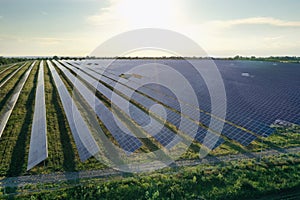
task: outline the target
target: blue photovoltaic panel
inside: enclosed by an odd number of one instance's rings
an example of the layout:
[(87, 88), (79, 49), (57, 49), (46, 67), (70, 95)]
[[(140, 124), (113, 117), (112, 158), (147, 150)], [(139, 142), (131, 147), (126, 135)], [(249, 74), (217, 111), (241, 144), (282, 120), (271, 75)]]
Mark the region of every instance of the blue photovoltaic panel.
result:
[(53, 78), (63, 106), (69, 125), (76, 145), (81, 161), (85, 161), (95, 154), (99, 152), (99, 148), (90, 131), (86, 123), (82, 117), (79, 111), (62, 80), (61, 79), (58, 74), (51, 62), (48, 59), (47, 63), (51, 72)]
[(212, 132), (205, 129), (201, 127), (199, 127), (196, 135), (195, 138), (197, 141), (203, 144), (208, 148), (212, 150), (216, 148), (225, 142), (225, 140), (223, 138), (216, 134), (212, 133)]
[(32, 125), (31, 136), (29, 152), (27, 170), (29, 170), (46, 159), (48, 156), (48, 152), (47, 139), (46, 132), (47, 134), (46, 119), (46, 113), (44, 85), (44, 63), (42, 60), (40, 63), (38, 75), (38, 81), (37, 85), (35, 101), (35, 105), (33, 121)]
[(119, 144), (122, 149), (129, 155), (141, 147), (142, 145), (141, 141), (134, 136), (120, 121), (117, 125), (116, 121), (119, 121), (119, 119), (114, 117), (108, 108), (96, 97), (94, 93), (93, 93), (85, 86), (69, 71), (65, 68), (58, 62), (54, 61), (58, 68), (61, 69), (66, 76), (72, 83), (94, 111), (99, 118), (104, 124), (108, 130), (113, 136)]
[(227, 118), (228, 120), (236, 124), (240, 125), (242, 124), (244, 128), (264, 137), (267, 137), (272, 134), (275, 130), (275, 129), (262, 123), (255, 120), (250, 119), (243, 116), (239, 116), (235, 114), (229, 114)]
[(249, 133), (242, 130), (229, 125), (230, 124), (225, 123), (224, 125), (223, 134), (229, 138), (236, 141), (245, 146), (247, 146), (253, 141), (257, 138), (257, 137)]
[(216, 148), (225, 142), (225, 140), (219, 135), (208, 130), (203, 127), (198, 126), (194, 126), (190, 124), (190, 120), (186, 121), (183, 117), (184, 121), (182, 129), (187, 131), (186, 132), (186, 133), (200, 143), (207, 147), (207, 148), (212, 150)]
[[(176, 145), (182, 140), (178, 135), (174, 134), (171, 130), (164, 126), (161, 127), (161, 124), (156, 120), (150, 116), (149, 116), (144, 112), (134, 105), (130, 103), (130, 107), (131, 115), (127, 112), (126, 113), (130, 115), (135, 122), (141, 126), (147, 132), (168, 149), (169, 149)], [(151, 121), (151, 125), (149, 124)]]

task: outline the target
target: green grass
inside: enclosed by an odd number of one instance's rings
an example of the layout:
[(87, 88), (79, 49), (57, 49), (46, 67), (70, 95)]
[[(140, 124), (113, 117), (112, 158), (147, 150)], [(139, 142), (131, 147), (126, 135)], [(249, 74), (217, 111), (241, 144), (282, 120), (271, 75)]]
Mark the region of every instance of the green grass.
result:
[(255, 159), (251, 159), (243, 161), (237, 161), (210, 166), (204, 165), (200, 165), (193, 167), (183, 167), (175, 169), (167, 168), (156, 172), (137, 174), (125, 174), (121, 176), (110, 177), (108, 181), (106, 178), (88, 179), (84, 179), (76, 181), (33, 185), (29, 185), (21, 188), (8, 188), (0, 190), (4, 194), (3, 198), (20, 199), (118, 199), (242, 199), (258, 199), (265, 196), (269, 199), (280, 197), (288, 197), (299, 198), (300, 180), (300, 153), (294, 155), (285, 155), (273, 157), (265, 157), (260, 163)]

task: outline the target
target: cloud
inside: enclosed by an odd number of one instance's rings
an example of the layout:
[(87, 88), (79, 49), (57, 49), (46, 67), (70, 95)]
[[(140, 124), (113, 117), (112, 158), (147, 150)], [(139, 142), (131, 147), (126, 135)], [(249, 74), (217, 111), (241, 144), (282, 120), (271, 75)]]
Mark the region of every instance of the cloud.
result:
[(300, 21), (290, 21), (278, 19), (270, 17), (254, 17), (250, 18), (246, 18), (231, 20), (225, 20), (211, 21), (210, 23), (214, 24), (218, 24), (224, 27), (229, 27), (241, 25), (267, 25), (279, 27), (300, 27)]
[(179, 12), (178, 0), (166, 0), (162, 1), (158, 0), (110, 0), (108, 6), (102, 9), (97, 13), (93, 15), (87, 17), (87, 22), (92, 25), (107, 25), (119, 27), (122, 26), (131, 27), (164, 27), (171, 24), (177, 23), (183, 18), (182, 13)]
[(93, 15), (87, 16), (87, 18), (86, 19), (89, 24), (98, 26), (106, 25), (110, 25), (116, 23), (122, 23), (122, 20), (118, 12), (118, 8), (120, 4), (120, 1), (118, 0), (110, 0), (109, 2), (109, 6), (102, 8), (101, 8), (99, 12)]
[(3, 19), (3, 16), (0, 16), (0, 19)]
[(92, 25), (109, 25), (109, 24), (121, 22), (119, 18), (118, 18), (112, 14), (113, 12), (113, 8), (111, 7), (107, 8), (103, 8), (101, 9), (99, 14), (92, 15), (87, 17), (87, 22)]

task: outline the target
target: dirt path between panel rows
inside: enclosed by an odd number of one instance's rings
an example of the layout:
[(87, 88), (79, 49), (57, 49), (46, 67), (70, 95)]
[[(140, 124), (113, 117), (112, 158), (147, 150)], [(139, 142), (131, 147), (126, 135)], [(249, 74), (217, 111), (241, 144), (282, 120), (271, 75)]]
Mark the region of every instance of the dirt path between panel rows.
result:
[[(48, 174), (42, 175), (36, 175), (13, 177), (5, 178), (0, 180), (0, 187), (21, 187), (30, 184), (52, 183), (64, 181), (70, 181), (79, 179), (96, 178), (112, 176), (119, 175), (123, 175), (123, 172), (118, 171), (113, 169), (106, 169), (102, 170), (96, 170), (75, 172), (55, 173)], [(294, 154), (300, 152), (300, 147), (292, 147), (294, 148), (282, 149), (264, 150), (264, 151), (252, 153), (245, 153), (233, 155), (219, 156), (217, 157), (209, 156), (201, 160), (180, 160), (171, 165), (171, 167), (192, 166), (203, 164), (215, 164), (232, 161), (239, 160), (272, 156), (280, 155), (289, 153)], [(158, 165), (151, 163), (152, 164), (138, 165), (137, 170), (145, 171), (157, 169)]]

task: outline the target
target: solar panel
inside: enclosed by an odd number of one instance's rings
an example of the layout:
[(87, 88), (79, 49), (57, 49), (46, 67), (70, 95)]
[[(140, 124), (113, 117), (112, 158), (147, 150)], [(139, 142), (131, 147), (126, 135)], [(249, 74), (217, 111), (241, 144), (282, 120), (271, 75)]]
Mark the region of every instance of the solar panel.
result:
[(7, 78), (0, 83), (0, 88), (6, 84), (12, 77), (26, 65), (26, 63), (21, 66), (7, 77)]
[(42, 60), (40, 63), (38, 75), (38, 79), (36, 91), (35, 102), (35, 106), (32, 126), (29, 153), (28, 161), (27, 170), (29, 170), (43, 161), (48, 157), (47, 135), (46, 118), (46, 106), (45, 102), (44, 81), (44, 63)]
[[(65, 68), (58, 62), (54, 61), (57, 67), (62, 71), (75, 87), (84, 98), (92, 109), (93, 109), (96, 114), (103, 123), (108, 130), (113, 136), (127, 155), (129, 155), (141, 147), (142, 145), (141, 141), (138, 139), (120, 122), (117, 125), (115, 121), (119, 121), (119, 119), (114, 117), (108, 108), (87, 88), (69, 71)], [(91, 83), (94, 84), (94, 82)]]
[[(14, 90), (13, 93), (8, 102), (5, 106), (1, 112), (0, 117), (1, 121), (0, 122), (0, 139), (2, 135), (8, 121), (14, 108), (16, 104), (20, 94), (27, 79), (32, 69), (35, 64), (35, 61), (25, 73), (22, 77), (22, 78)], [(27, 64), (26, 62), (24, 65)]]
[(231, 114), (227, 116), (227, 118), (228, 120), (236, 124), (241, 125), (248, 130), (252, 131), (252, 132), (264, 137), (267, 137), (272, 134), (275, 130), (276, 129), (272, 128), (269, 126), (253, 119), (242, 116), (235, 114)]
[[(181, 141), (181, 138), (178, 136), (173, 132), (171, 130), (164, 126), (160, 126), (160, 124), (158, 121), (151, 117), (148, 120), (149, 116), (139, 108), (133, 104), (132, 104), (122, 97), (117, 94), (116, 93), (113, 99), (112, 97), (113, 91), (101, 84), (97, 84), (97, 90), (103, 94), (106, 98), (113, 100), (113, 103), (117, 106), (128, 115), (130, 116), (130, 114), (129, 110), (125, 109), (128, 102), (130, 109), (131, 107), (134, 111), (133, 117), (132, 119), (140, 125), (146, 121), (150, 120), (152, 124), (150, 125), (152, 126), (141, 126), (143, 129), (157, 140), (164, 146), (169, 149)], [(69, 65), (64, 62), (63, 63), (65, 64), (73, 70), (75, 70), (78, 75), (81, 76), (86, 77), (86, 75), (82, 72)], [(91, 81), (91, 85), (95, 83), (89, 79), (91, 78), (86, 78), (87, 82)]]
[(85, 161), (95, 154), (99, 152), (99, 148), (82, 116), (69, 93), (67, 89), (51, 62), (48, 59), (47, 63), (51, 72), (53, 78), (58, 92), (69, 124), (79, 155), (81, 161)]
[(1, 71), (0, 70), (0, 75), (4, 73), (6, 71), (10, 69), (15, 66), (17, 65), (15, 64), (12, 65), (7, 67)]
[(203, 127), (199, 127), (197, 133), (195, 137), (196, 140), (203, 144), (209, 149), (213, 150), (225, 142), (225, 140), (221, 137), (220, 136), (213, 133), (212, 132), (202, 128)]
[(227, 124), (224, 124), (224, 129), (223, 134), (232, 139), (236, 141), (245, 146), (247, 146), (253, 141), (257, 138), (256, 136), (246, 132), (240, 129), (238, 129), (234, 127)]

